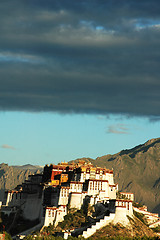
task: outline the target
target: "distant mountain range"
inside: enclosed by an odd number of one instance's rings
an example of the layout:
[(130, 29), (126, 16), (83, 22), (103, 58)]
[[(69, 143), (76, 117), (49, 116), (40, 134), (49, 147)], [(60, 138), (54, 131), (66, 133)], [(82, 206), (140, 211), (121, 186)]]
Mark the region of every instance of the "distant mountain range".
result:
[(43, 166), (35, 165), (27, 164), (25, 165), (14, 165), (12, 166), (13, 168), (22, 169), (35, 170), (40, 169), (38, 170), (43, 169)]
[(0, 198), (1, 202), (3, 200), (4, 192), (7, 189), (13, 189), (19, 184), (20, 184), (26, 180), (30, 174), (36, 173), (40, 173), (43, 170), (41, 166), (34, 166), (29, 164), (22, 166), (8, 166), (8, 164), (3, 163), (1, 164), (0, 165)]
[[(131, 149), (123, 150), (116, 154), (110, 155), (106, 155), (95, 159), (87, 158), (82, 158), (86, 161), (91, 161), (95, 166), (99, 166), (114, 170), (114, 174), (115, 182), (119, 184), (119, 190), (122, 191), (133, 192), (135, 195), (135, 200), (139, 202), (147, 205), (150, 211), (157, 212), (160, 214), (160, 138), (152, 139), (143, 144), (137, 146)], [(34, 166), (29, 164), (22, 166), (9, 166), (3, 163), (0, 166), (0, 199), (2, 199), (4, 190), (7, 189), (12, 189), (27, 179), (30, 174), (37, 173), (41, 172), (43, 170), (41, 166)], [(78, 159), (74, 161), (78, 161)]]

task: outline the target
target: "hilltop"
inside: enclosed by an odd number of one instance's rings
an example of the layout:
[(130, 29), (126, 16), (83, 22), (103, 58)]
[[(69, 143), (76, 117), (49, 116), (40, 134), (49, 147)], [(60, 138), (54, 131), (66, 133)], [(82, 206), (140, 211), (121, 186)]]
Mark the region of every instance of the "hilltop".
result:
[[(133, 185), (131, 181), (134, 179), (133, 183), (138, 183), (142, 188), (143, 184), (143, 175), (146, 181), (149, 174), (148, 185), (153, 180), (151, 177), (152, 175), (149, 170), (154, 167), (152, 163), (154, 156), (154, 161), (157, 161), (156, 149), (158, 149), (159, 139), (155, 139), (149, 141), (130, 150), (124, 150), (116, 154), (104, 156), (95, 160), (83, 158), (71, 163), (62, 162), (57, 165), (50, 164), (45, 166), (42, 173), (29, 176), (29, 179), (11, 191), (7, 191), (5, 200), (1, 208), (2, 220), (2, 224), (6, 226), (9, 232), (13, 235), (20, 233), (27, 235), (30, 232), (48, 227), (53, 224), (54, 227), (60, 227), (62, 231), (66, 229), (65, 235), (80, 236), (87, 238), (93, 235), (94, 233), (99, 234), (98, 231), (104, 227), (108, 227), (105, 230), (105, 235), (112, 237), (117, 230), (119, 235), (123, 234), (129, 236), (146, 236), (150, 237), (154, 236), (153, 232), (144, 226), (140, 226), (134, 216), (139, 216), (147, 225), (159, 220), (158, 215), (147, 213), (147, 218), (145, 212), (143, 219), (139, 211), (132, 207), (133, 194), (118, 193), (118, 185), (114, 180), (112, 166), (116, 168), (115, 176), (121, 180), (122, 187), (126, 184), (128, 188)], [(1, 164), (6, 171), (4, 175), (6, 179), (13, 175), (14, 170), (18, 171), (22, 171), (21, 166), (20, 168), (14, 167), (8, 168), (8, 164)], [(142, 213), (147, 210), (144, 205)], [(29, 165), (24, 167), (24, 171), (26, 167), (35, 168)], [(151, 165), (147, 166), (149, 161), (151, 161)], [(147, 154), (144, 158), (143, 154)], [(78, 213), (75, 215), (75, 210)], [(9, 218), (6, 218), (6, 213)], [(11, 220), (11, 224), (8, 222)]]

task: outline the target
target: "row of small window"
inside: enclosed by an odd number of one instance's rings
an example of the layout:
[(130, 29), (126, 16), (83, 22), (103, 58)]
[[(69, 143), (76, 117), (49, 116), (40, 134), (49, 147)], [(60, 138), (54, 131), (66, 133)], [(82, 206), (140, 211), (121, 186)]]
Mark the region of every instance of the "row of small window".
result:
[(131, 198), (132, 196), (130, 194), (125, 196), (128, 198)]
[(49, 210), (48, 213), (48, 217), (54, 217), (54, 211)]
[(118, 202), (117, 201), (116, 206), (120, 206), (125, 207), (129, 210), (129, 203), (127, 202)]
[[(55, 215), (55, 211), (49, 210), (48, 213), (48, 217), (54, 217)], [(59, 215), (62, 213), (58, 212), (58, 216)], [(66, 211), (64, 210), (63, 210), (64, 212)]]
[(76, 190), (78, 187), (78, 190), (81, 190), (82, 189), (82, 185), (78, 184), (79, 185), (73, 184), (72, 183), (70, 187), (72, 187), (70, 188)]
[(69, 190), (67, 189), (63, 189), (61, 193), (61, 197), (67, 197), (69, 193)]
[(96, 189), (101, 190), (102, 190), (102, 182), (90, 182), (90, 190), (98, 190)]

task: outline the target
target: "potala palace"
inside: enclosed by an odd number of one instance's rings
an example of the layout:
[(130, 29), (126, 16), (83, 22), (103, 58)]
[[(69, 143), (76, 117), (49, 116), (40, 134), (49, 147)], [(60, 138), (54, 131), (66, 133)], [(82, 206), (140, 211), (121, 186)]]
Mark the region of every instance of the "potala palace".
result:
[[(80, 209), (86, 202), (91, 206), (97, 207), (100, 206), (104, 210), (98, 221), (93, 225), (84, 230), (81, 234), (86, 238), (90, 236), (96, 232), (96, 230), (110, 223), (120, 223), (126, 226), (129, 222), (127, 216), (133, 217), (133, 210), (132, 203), (134, 198), (133, 193), (121, 193), (122, 198), (117, 195), (118, 191), (118, 184), (114, 183), (113, 170), (99, 167), (94, 167), (90, 162), (80, 161), (77, 163), (63, 163), (56, 165), (47, 165), (45, 166), (42, 174), (30, 175), (28, 180), (21, 184), (23, 185), (18, 185), (15, 190), (6, 191), (5, 198), (1, 207), (1, 211), (8, 215), (19, 210), (19, 208), (24, 219), (33, 220), (38, 220), (38, 225), (32, 230), (41, 228), (44, 226), (49, 226), (51, 223), (57, 226), (59, 222), (63, 221), (69, 209)], [(157, 214), (148, 213), (147, 210), (141, 209), (147, 213), (150, 223), (157, 222), (159, 219)], [(139, 208), (137, 211), (141, 211)]]

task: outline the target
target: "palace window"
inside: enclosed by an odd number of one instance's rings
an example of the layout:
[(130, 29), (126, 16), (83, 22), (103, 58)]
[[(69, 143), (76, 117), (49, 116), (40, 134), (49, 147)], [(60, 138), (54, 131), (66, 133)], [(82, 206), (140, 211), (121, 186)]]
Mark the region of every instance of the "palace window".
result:
[(93, 188), (93, 182), (90, 182), (90, 190), (94, 189)]
[(51, 217), (51, 210), (49, 210), (48, 213), (48, 217)]

